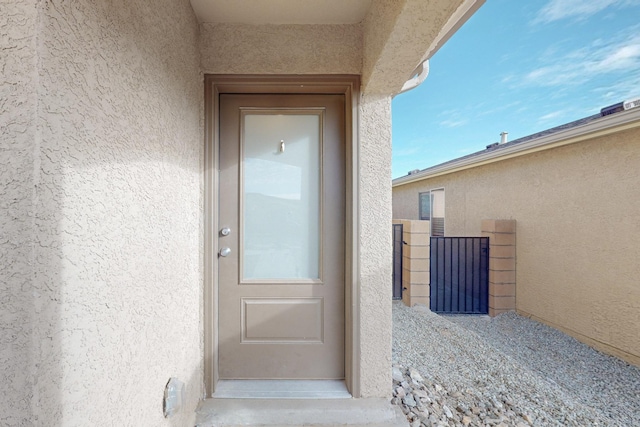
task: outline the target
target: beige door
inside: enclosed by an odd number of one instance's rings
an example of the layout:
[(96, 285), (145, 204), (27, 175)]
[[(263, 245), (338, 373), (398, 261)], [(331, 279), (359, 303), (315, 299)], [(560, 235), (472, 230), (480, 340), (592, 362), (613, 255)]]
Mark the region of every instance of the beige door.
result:
[(218, 338), (220, 379), (344, 379), (344, 318), (345, 150), (344, 95), (270, 95), (222, 94), (220, 98), (219, 207), (219, 240), (218, 271), (219, 277)]

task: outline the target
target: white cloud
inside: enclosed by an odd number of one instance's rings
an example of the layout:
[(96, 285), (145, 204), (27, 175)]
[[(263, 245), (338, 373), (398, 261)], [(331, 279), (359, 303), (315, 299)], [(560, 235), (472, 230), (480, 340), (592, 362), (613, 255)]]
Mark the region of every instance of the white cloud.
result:
[(459, 110), (455, 109), (447, 109), (449, 110), (444, 110), (439, 113), (438, 116), (439, 117), (459, 116), (461, 113)]
[[(545, 58), (545, 62), (549, 65), (544, 65), (527, 73), (519, 79), (510, 79), (524, 85), (543, 86), (558, 86), (584, 84), (594, 78), (605, 74), (616, 73), (636, 73), (640, 68), (640, 36), (633, 35), (623, 40), (619, 40), (604, 44), (600, 42), (592, 44), (586, 47), (561, 54), (555, 57)], [(631, 34), (637, 34), (638, 27), (634, 27)]]
[(593, 89), (594, 94), (604, 101), (612, 103), (622, 101), (620, 100), (634, 98), (640, 96), (640, 71), (626, 80), (618, 81), (605, 87), (598, 87)]
[(622, 69), (637, 68), (640, 58), (640, 38), (637, 38), (634, 44), (625, 45), (619, 47), (594, 65), (597, 71), (602, 72), (608, 72)]
[(467, 121), (466, 119), (462, 119), (458, 120), (445, 120), (441, 122), (440, 121), (440, 125), (451, 128), (459, 127), (464, 125), (468, 122)]
[(465, 125), (468, 121), (466, 114), (459, 110), (455, 109), (451, 109), (442, 111), (438, 116), (444, 119), (439, 122), (439, 125), (446, 127), (452, 128), (459, 127)]
[(510, 110), (517, 106), (521, 104), (521, 100), (517, 100), (512, 102), (508, 103), (499, 104), (499, 105), (493, 108), (486, 108), (478, 109), (477, 116), (480, 117), (491, 115), (505, 111)]
[(563, 19), (585, 19), (611, 6), (621, 7), (640, 4), (639, 0), (550, 0), (539, 12), (533, 23), (547, 23)]
[(420, 148), (416, 147), (409, 146), (409, 147), (400, 148), (396, 149), (393, 149), (393, 152), (394, 156), (401, 157), (412, 157), (422, 151)]
[(567, 113), (566, 112), (565, 110), (561, 110), (553, 112), (547, 114), (540, 117), (539, 117), (538, 121), (542, 122), (543, 121), (548, 121), (562, 116)]

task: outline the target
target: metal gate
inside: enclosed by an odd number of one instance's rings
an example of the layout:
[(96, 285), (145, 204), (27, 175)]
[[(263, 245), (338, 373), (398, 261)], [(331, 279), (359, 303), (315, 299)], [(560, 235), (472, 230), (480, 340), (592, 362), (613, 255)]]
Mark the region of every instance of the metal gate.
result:
[(442, 313), (488, 314), (488, 289), (489, 237), (431, 237), (430, 242), (430, 308), (433, 312)]
[(402, 271), (403, 267), (402, 263), (403, 253), (403, 224), (393, 224), (393, 299), (402, 299)]

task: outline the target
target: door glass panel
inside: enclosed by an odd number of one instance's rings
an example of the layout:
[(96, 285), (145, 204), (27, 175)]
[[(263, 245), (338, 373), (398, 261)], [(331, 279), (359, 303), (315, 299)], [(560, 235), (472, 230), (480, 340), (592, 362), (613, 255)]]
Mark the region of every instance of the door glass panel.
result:
[(320, 167), (321, 137), (321, 116), (319, 112), (290, 113), (250, 112), (244, 111), (242, 125), (243, 140), (242, 145), (242, 249), (241, 268), (243, 280), (280, 279), (319, 279), (320, 237), (320, 216), (321, 172)]

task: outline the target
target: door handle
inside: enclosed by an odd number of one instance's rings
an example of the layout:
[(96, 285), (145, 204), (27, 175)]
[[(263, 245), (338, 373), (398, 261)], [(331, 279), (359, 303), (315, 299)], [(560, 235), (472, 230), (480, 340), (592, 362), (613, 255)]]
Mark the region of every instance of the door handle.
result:
[(231, 253), (231, 249), (228, 247), (224, 247), (220, 249), (219, 254), (220, 257), (226, 257)]

